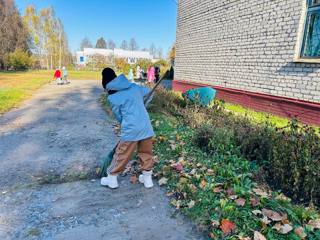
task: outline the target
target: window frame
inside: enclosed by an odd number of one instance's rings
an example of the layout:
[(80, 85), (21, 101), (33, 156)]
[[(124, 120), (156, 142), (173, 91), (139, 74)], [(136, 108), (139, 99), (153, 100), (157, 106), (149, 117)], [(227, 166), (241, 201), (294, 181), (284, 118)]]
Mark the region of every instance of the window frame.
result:
[(310, 15), (314, 12), (319, 12), (320, 15), (320, 2), (313, 5), (313, 0), (304, 0), (304, 5), (302, 15), (302, 19), (300, 23), (299, 29), (298, 44), (298, 50), (294, 60), (296, 61), (294, 62), (305, 62), (316, 63), (320, 63), (320, 56), (316, 57), (313, 57), (303, 56), (303, 53), (307, 38), (308, 28), (308, 24), (310, 19)]

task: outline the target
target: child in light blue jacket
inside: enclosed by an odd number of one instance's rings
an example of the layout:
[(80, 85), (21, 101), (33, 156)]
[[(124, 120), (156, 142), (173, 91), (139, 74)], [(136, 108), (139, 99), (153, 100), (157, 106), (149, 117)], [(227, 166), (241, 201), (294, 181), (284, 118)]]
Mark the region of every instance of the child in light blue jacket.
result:
[(121, 132), (120, 143), (118, 144), (111, 164), (107, 171), (108, 176), (101, 179), (101, 184), (113, 188), (117, 188), (118, 186), (117, 176), (123, 171), (130, 160), (136, 148), (138, 148), (138, 155), (140, 162), (142, 171), (142, 175), (139, 176), (139, 180), (147, 188), (153, 187), (152, 176), (152, 170), (154, 163), (152, 149), (153, 144), (152, 139), (154, 135), (153, 129), (145, 106), (144, 99), (150, 92), (149, 88), (137, 85), (137, 84), (129, 82), (127, 78), (122, 74), (117, 77), (113, 70), (109, 68), (105, 68), (102, 73), (102, 82), (103, 88), (107, 90), (108, 94), (108, 99), (115, 117), (121, 126)]

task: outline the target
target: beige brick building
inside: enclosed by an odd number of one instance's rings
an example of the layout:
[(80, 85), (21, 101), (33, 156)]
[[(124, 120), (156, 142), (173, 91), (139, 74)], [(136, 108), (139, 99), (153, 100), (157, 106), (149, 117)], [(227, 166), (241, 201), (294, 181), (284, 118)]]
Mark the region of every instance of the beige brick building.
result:
[(188, 88), (205, 85), (210, 85), (218, 90), (218, 97), (228, 101), (241, 104), (257, 110), (261, 110), (288, 117), (295, 117), (306, 122), (320, 124), (320, 0), (217, 0), (180, 0), (178, 4), (178, 13), (175, 72), (174, 89), (183, 91)]

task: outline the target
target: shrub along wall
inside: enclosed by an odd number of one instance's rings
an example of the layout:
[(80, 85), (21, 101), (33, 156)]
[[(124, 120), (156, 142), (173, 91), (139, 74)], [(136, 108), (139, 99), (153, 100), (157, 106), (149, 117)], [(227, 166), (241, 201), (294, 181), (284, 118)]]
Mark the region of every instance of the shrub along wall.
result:
[(249, 160), (257, 163), (261, 168), (259, 175), (275, 189), (281, 190), (296, 202), (320, 205), (320, 138), (315, 129), (308, 126), (299, 126), (296, 121), (292, 121), (286, 128), (277, 128), (270, 123), (255, 124), (250, 121), (249, 117), (238, 116), (230, 112), (225, 111), (222, 103), (216, 102), (211, 108), (205, 109), (197, 105), (186, 102), (180, 97), (172, 92), (168, 92), (160, 89), (152, 106), (153, 110), (167, 112), (175, 116), (182, 117), (183, 121), (190, 126), (197, 129), (193, 139), (194, 143), (208, 153), (213, 154), (218, 151), (233, 152)]

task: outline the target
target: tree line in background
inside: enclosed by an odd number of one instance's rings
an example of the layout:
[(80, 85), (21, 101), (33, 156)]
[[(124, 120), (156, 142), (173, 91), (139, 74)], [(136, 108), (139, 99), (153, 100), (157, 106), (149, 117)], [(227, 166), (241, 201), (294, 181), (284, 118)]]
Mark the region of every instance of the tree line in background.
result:
[[(68, 40), (62, 22), (56, 15), (52, 7), (45, 8), (38, 10), (32, 5), (26, 7), (22, 17), (16, 7), (14, 0), (0, 0), (0, 70), (23, 70), (31, 68), (38, 69), (52, 69), (64, 66), (70, 66), (74, 64), (74, 60), (68, 46)], [(130, 64), (124, 63), (123, 59), (106, 59), (105, 57), (97, 56), (92, 60), (92, 69), (99, 68), (109, 65), (115, 66), (125, 72), (130, 68)], [(106, 40), (102, 37), (97, 40), (94, 46), (87, 37), (81, 41), (80, 49), (95, 47), (97, 48), (112, 49), (117, 47), (116, 43), (111, 39)], [(129, 41), (123, 40), (118, 47), (125, 50), (140, 50), (139, 46), (135, 38), (131, 38)], [(153, 42), (150, 47), (140, 49), (143, 51), (148, 51), (156, 58), (163, 59), (163, 50), (161, 47), (157, 48)], [(144, 68), (152, 63), (144, 61), (139, 63)], [(169, 51), (169, 59), (172, 59), (174, 47)], [(161, 65), (165, 65), (162, 61)]]
[[(15, 64), (22, 68), (29, 67), (31, 64), (31, 53), (29, 50), (29, 36), (28, 32), (18, 11), (15, 5), (13, 0), (0, 0), (0, 70), (8, 69), (11, 65)], [(18, 60), (21, 59), (21, 61)]]
[[(99, 70), (105, 67), (111, 67), (116, 69), (116, 70), (125, 74), (128, 74), (130, 69), (133, 69), (134, 74), (135, 74), (136, 68), (138, 65), (146, 72), (149, 66), (156, 66), (160, 67), (162, 76), (166, 71), (168, 71), (172, 65), (173, 67), (174, 65), (175, 57), (176, 53), (175, 49), (175, 45), (173, 45), (170, 50), (168, 54), (168, 59), (160, 59), (155, 62), (145, 59), (141, 59), (135, 64), (129, 64), (126, 58), (115, 58), (111, 55), (107, 57), (105, 55), (99, 54), (95, 54), (91, 56), (90, 57), (90, 61), (88, 61), (85, 67), (82, 67), (82, 69), (91, 70)], [(89, 47), (93, 45), (89, 45), (88, 47)]]
[(63, 25), (60, 19), (56, 17), (54, 10), (52, 7), (42, 9), (38, 11), (34, 6), (28, 6), (25, 10), (24, 16), (21, 16), (16, 7), (14, 0), (0, 0), (0, 69), (7, 70), (11, 69), (22, 70), (30, 68), (47, 69), (52, 69), (59, 66), (72, 64), (73, 61), (72, 56), (69, 50), (67, 38)]
[[(106, 40), (102, 37), (98, 38), (95, 45), (93, 45), (89, 38), (86, 37), (81, 41), (80, 46), (80, 50), (82, 50), (85, 48), (91, 48), (96, 47), (94, 48), (109, 49), (113, 49), (117, 47), (116, 43), (111, 39)], [(119, 46), (120, 49), (127, 50), (135, 51), (140, 49), (138, 44), (134, 37), (129, 40), (131, 41), (123, 40)], [(161, 59), (163, 59), (163, 51), (162, 47), (156, 47), (154, 43), (153, 42), (149, 48), (143, 48), (140, 50), (144, 51), (149, 51), (151, 55), (152, 55), (156, 58)]]
[(41, 68), (52, 69), (60, 66), (72, 64), (73, 61), (72, 56), (69, 50), (67, 37), (62, 23), (60, 19), (56, 17), (54, 9), (52, 7), (40, 9), (38, 12), (34, 6), (30, 5), (25, 9), (25, 13), (23, 19), (25, 25), (28, 31), (30, 40), (29, 43), (29, 47), (32, 52), (35, 59), (35, 68)]

